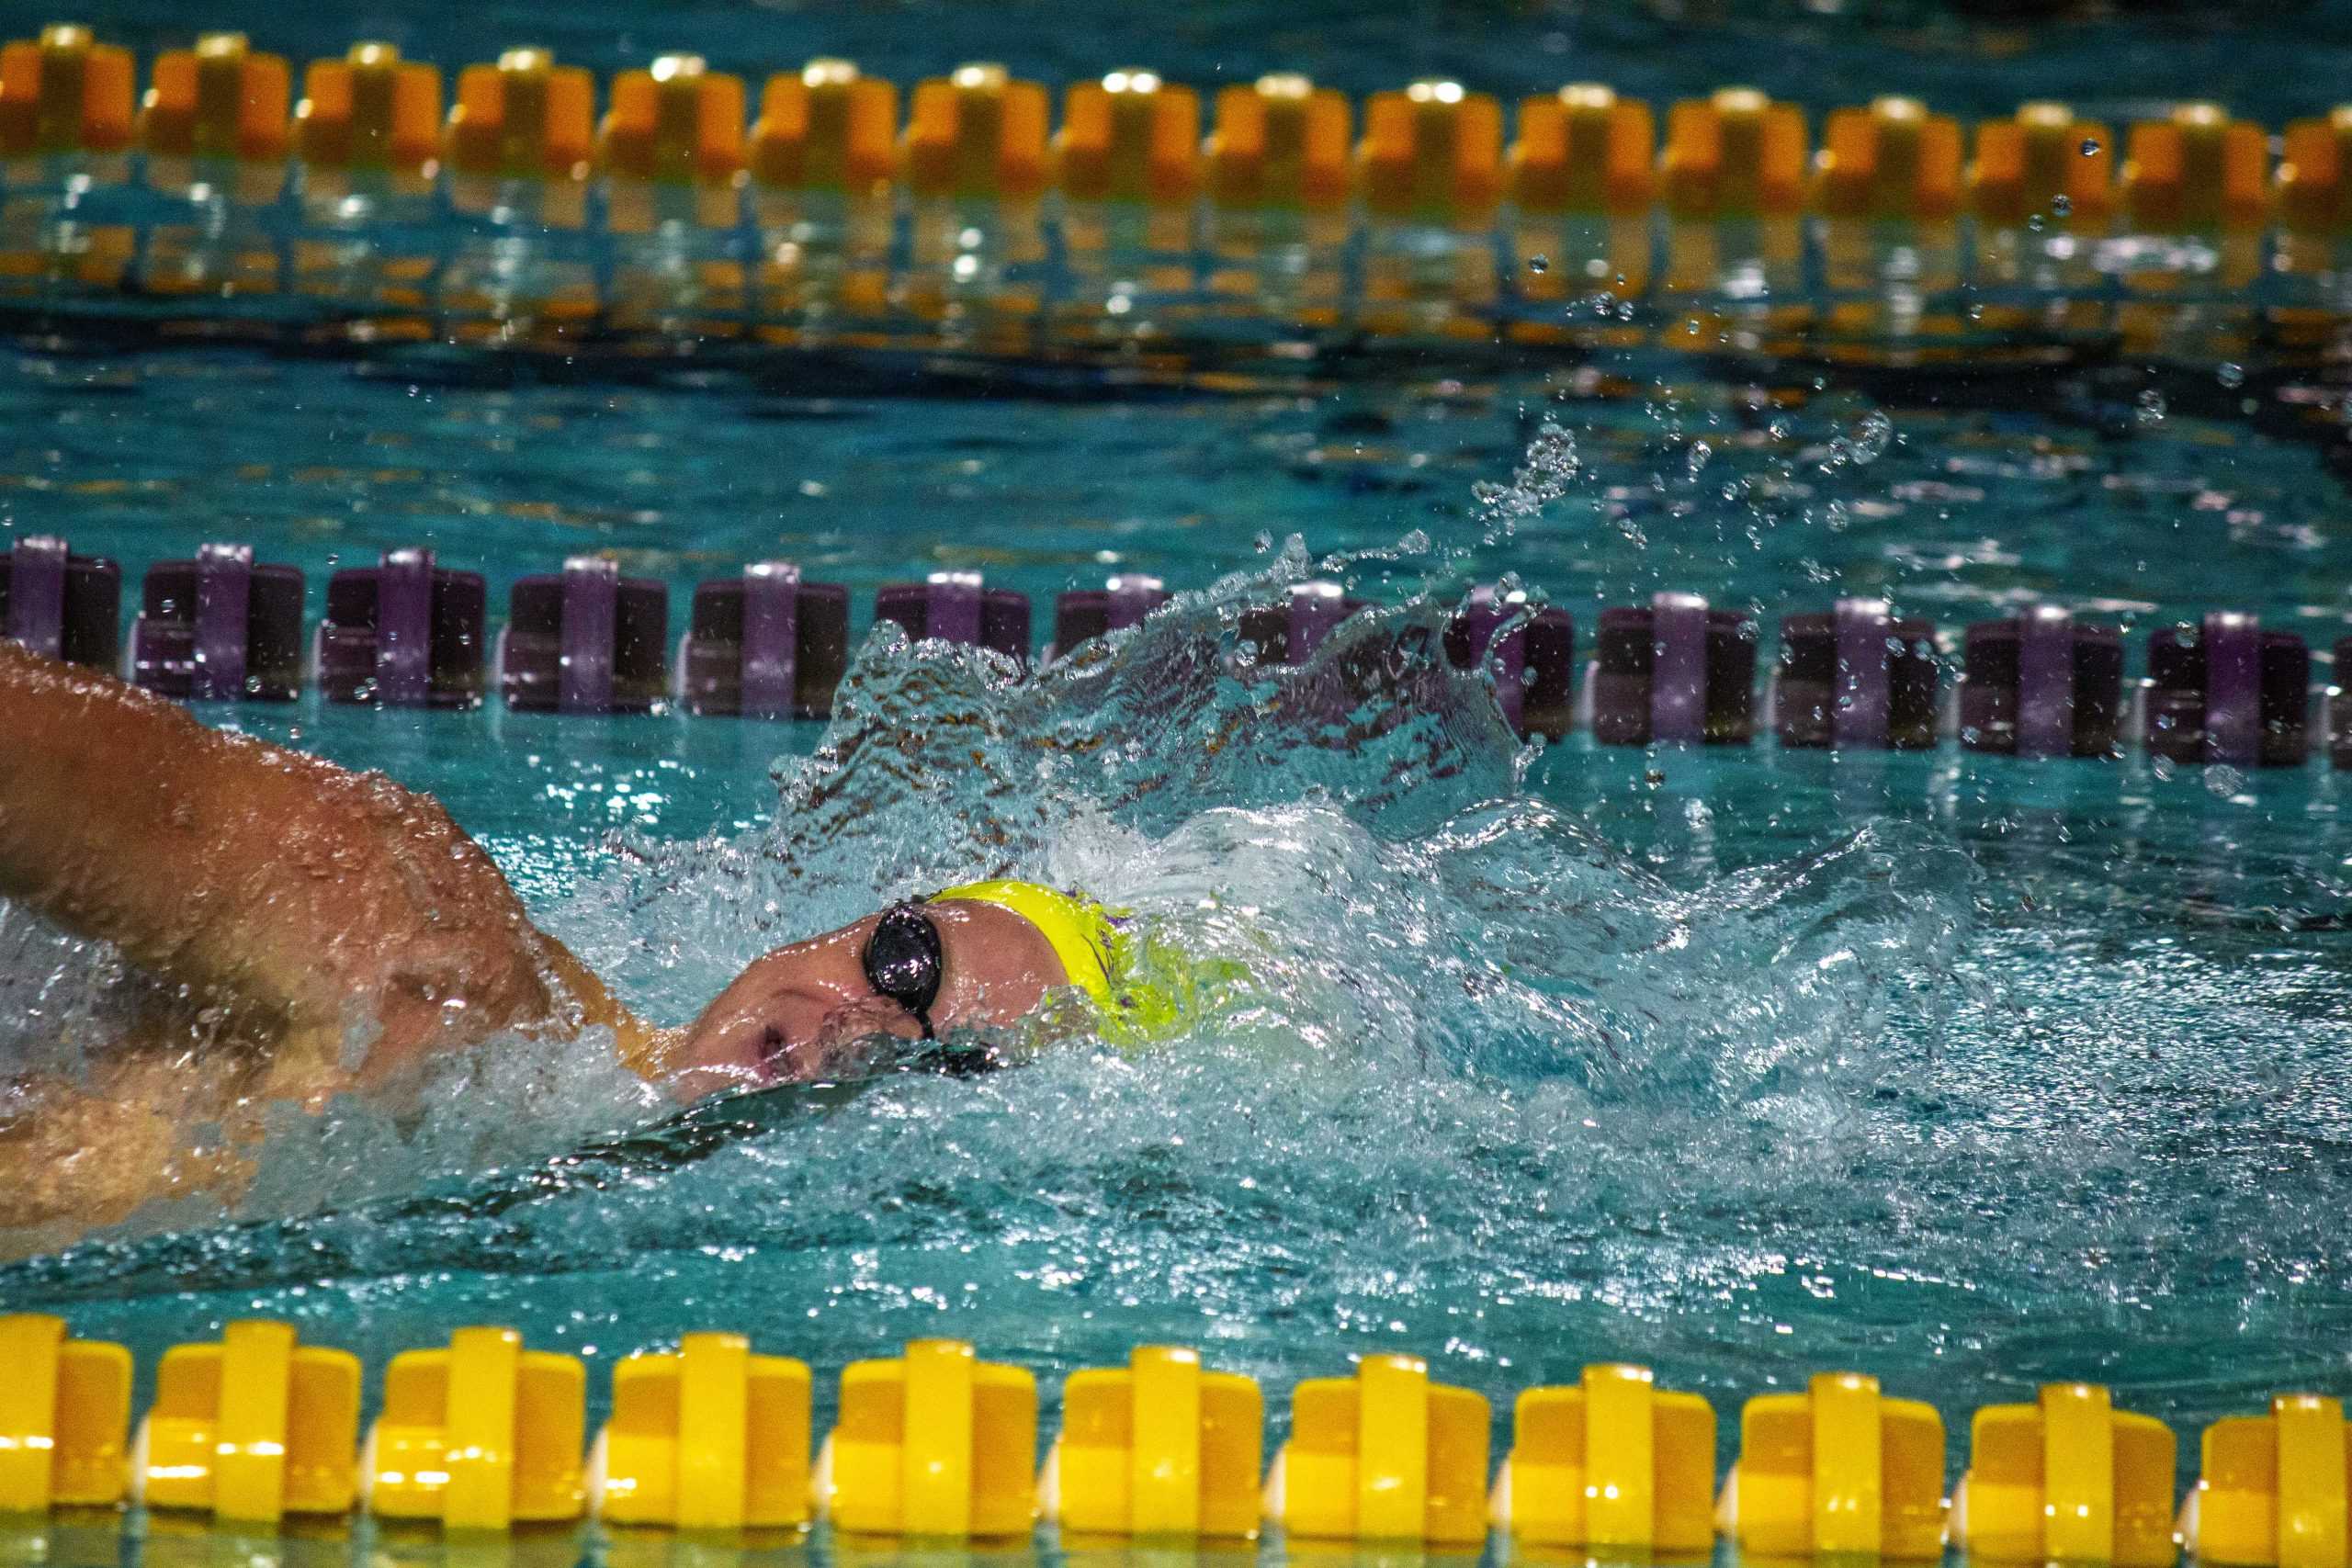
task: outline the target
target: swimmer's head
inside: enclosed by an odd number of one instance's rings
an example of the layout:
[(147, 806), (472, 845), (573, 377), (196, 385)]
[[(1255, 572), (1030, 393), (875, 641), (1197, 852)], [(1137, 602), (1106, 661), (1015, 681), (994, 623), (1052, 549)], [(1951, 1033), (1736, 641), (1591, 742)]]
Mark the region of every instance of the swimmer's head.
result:
[[(948, 897), (917, 905), (902, 905), (825, 935), (780, 948), (755, 961), (714, 1000), (686, 1033), (673, 1061), (673, 1092), (692, 1100), (729, 1088), (823, 1079), (855, 1073), (870, 1057), (870, 1045), (882, 1037), (920, 1044), (927, 1036), (1013, 1022), (1033, 1011), (1049, 991), (1069, 982), (1054, 946), (1030, 920), (997, 904)], [(935, 969), (930, 963), (929, 936), (937, 938)]]

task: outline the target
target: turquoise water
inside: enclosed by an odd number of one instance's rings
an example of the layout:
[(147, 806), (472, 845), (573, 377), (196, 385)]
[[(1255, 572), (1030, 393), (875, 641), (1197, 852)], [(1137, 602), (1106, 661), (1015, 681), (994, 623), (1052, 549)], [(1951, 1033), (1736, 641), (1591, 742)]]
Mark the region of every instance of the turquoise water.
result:
[[(0, 1274), (0, 1292), (151, 1349), (243, 1312), (276, 1312), (374, 1358), (486, 1318), (601, 1360), (721, 1322), (828, 1367), (918, 1333), (956, 1332), (1050, 1373), (1172, 1337), (1279, 1384), (1370, 1347), (1411, 1346), (1496, 1399), (1600, 1357), (1636, 1357), (1724, 1403), (1826, 1364), (1859, 1363), (1963, 1412), (2053, 1374), (2097, 1376), (2184, 1423), (2344, 1371), (2342, 934), (2346, 881), (2336, 777), (1975, 759), (1619, 751), (1572, 741), (1521, 760), (1472, 681), (1408, 668), (1346, 747), (1295, 705), (1213, 672), (1225, 611), (1307, 564), (1261, 531), (1376, 552), (1342, 569), (1403, 607), (1355, 635), (1395, 636), (1418, 580), (1511, 562), (1577, 611), (1669, 581), (1774, 607), (1870, 585), (1950, 624), (2052, 589), (2143, 628), (2220, 597), (2323, 632), (2338, 615), (2332, 486), (2312, 449), (2194, 413), (2086, 430), (2033, 409), (1973, 413), (1831, 389), (1686, 482), (1690, 445), (1661, 406), (1546, 399), (1540, 389), (1353, 388), (1342, 398), (1105, 405), (845, 403), (813, 412), (745, 395), (390, 387), (336, 367), (189, 355), (106, 362), (103, 390), (21, 357), (8, 381), (10, 518), (135, 560), (232, 531), (313, 570), (418, 536), (506, 575), (589, 544), (684, 585), (756, 551), (799, 554), (857, 589), (928, 566), (973, 564), (1040, 595), (1128, 563), (1204, 588), (1218, 565), (1256, 571), (1104, 658), (1026, 686), (979, 662), (870, 647), (820, 758), (817, 726), (251, 707), (212, 715), (431, 788), (488, 844), (548, 923), (661, 1017), (685, 1018), (744, 958), (910, 889), (1008, 864), (1091, 885), (1174, 918), (1201, 891), (1251, 906), (1283, 958), (1253, 1009), (1160, 1057), (1061, 1054), (980, 1082), (905, 1078), (813, 1106), (784, 1099), (702, 1159), (533, 1185), (516, 1171), (652, 1115), (639, 1090), (588, 1058), (514, 1055), (454, 1069), (413, 1125), (363, 1114), (282, 1129), (240, 1226), (182, 1214)], [(1548, 415), (1574, 433), (1580, 464), (1507, 541), (1474, 484), (1510, 481), (1529, 423)], [(84, 964), (13, 917), (17, 973)], [(1893, 428), (1869, 463), (1826, 454), (1876, 412)], [(1724, 500), (1717, 466), (1809, 494)], [(1737, 400), (1703, 381), (1676, 394), (1695, 410)], [(2212, 491), (2260, 525), (2177, 500)], [(419, 1209), (415, 1192), (492, 1198)]]
[[(1267, 1380), (1276, 1431), (1288, 1382), (1396, 1347), (1496, 1400), (1600, 1359), (1639, 1359), (1730, 1413), (1745, 1396), (1849, 1363), (1940, 1406), (1956, 1438), (1971, 1408), (2055, 1376), (2097, 1378), (2186, 1431), (2283, 1387), (2352, 1383), (2346, 919), (2352, 878), (2339, 776), (1991, 759), (1513, 748), (1476, 681), (1404, 660), (1342, 731), (1329, 723), (1329, 661), (1265, 684), (1224, 674), (1235, 608), (1322, 563), (1391, 608), (1338, 650), (1433, 625), (1419, 592), (1513, 571), (1578, 617), (1672, 586), (1775, 617), (1868, 591), (1951, 629), (2045, 597), (2145, 633), (2225, 604), (2330, 644), (2352, 611), (2334, 382), (2285, 353), (2155, 368), (2104, 353), (2033, 375), (1865, 369), (1613, 349), (1551, 372), (1407, 358), (1173, 397), (865, 398), (812, 377), (534, 380), (456, 355), (352, 363), (206, 348), (116, 350), (25, 337), (0, 362), (0, 535), (53, 531), (135, 566), (229, 536), (311, 574), (417, 541), (505, 583), (587, 548), (672, 584), (673, 623), (695, 580), (780, 554), (854, 592), (953, 566), (1036, 597), (1137, 569), (1202, 594), (1102, 655), (1025, 684), (982, 660), (869, 643), (834, 727), (252, 707), (207, 714), (434, 791), (494, 853), (540, 918), (658, 1017), (684, 1019), (750, 956), (918, 887), (1006, 868), (1086, 885), (1255, 961), (1263, 980), (1231, 1014), (1151, 1057), (1067, 1050), (976, 1081), (901, 1076), (852, 1092), (782, 1093), (647, 1135), (663, 1112), (587, 1044), (453, 1063), (415, 1108), (286, 1120), (239, 1212), (149, 1214), (120, 1235), (0, 1268), (0, 1303), (57, 1309), (142, 1355), (259, 1311), (370, 1359), (492, 1320), (595, 1366), (700, 1326), (734, 1327), (820, 1369), (942, 1332), (1057, 1376), (1170, 1338)], [(1865, 28), (1788, 7), (1699, 28), (1650, 10), (1431, 8), (1399, 20), (1211, 9), (1150, 52), (1171, 68), (1301, 63), (1354, 87), (1445, 67), (1501, 89), (1590, 73), (1665, 96), (1738, 74), (1825, 99), (1904, 85), (1987, 112), (2053, 90), (2109, 109), (2188, 85), (2280, 111), (2345, 49), (2340, 6), (2225, 38), (2194, 7), (2136, 22), (1981, 20), (1921, 7)], [(368, 29), (449, 60), (551, 25), (567, 54), (605, 65), (684, 39), (728, 65), (845, 48), (901, 76), (984, 52), (1063, 78), (1143, 51), (1142, 19), (1053, 33), (987, 12), (701, 7), (653, 39), (592, 6), (561, 17), (309, 14), (256, 42), (321, 53)], [(107, 1007), (107, 961), (0, 908), (0, 1061), (37, 1058), (59, 1012)], [(1941, 49), (1992, 37), (2019, 51), (1991, 72)], [(167, 25), (126, 6), (99, 20), (142, 42)]]

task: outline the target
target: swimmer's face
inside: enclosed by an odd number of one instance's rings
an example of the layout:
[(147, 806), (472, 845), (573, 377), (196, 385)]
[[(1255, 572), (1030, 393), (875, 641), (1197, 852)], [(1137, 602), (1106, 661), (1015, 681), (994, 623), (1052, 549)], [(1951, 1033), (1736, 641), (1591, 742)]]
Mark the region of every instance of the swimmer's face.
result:
[[(854, 1070), (876, 1037), (920, 1042), (922, 1026), (899, 1003), (876, 994), (866, 980), (861, 957), (879, 915), (822, 936), (775, 950), (754, 962), (714, 1000), (687, 1032), (672, 1083), (673, 1093), (689, 1100), (729, 1088), (829, 1078)], [(994, 906), (944, 900), (922, 906), (941, 933), (942, 984), (930, 1015), (938, 1033), (1016, 1021), (1035, 1008), (1046, 991), (1064, 983), (1061, 967), (1043, 936), (1022, 918)]]

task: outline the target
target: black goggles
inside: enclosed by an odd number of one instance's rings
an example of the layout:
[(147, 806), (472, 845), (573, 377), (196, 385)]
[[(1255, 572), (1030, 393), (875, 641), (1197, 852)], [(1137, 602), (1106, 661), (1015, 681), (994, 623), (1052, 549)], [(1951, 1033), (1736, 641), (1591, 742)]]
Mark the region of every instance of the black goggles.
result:
[(920, 1025), (925, 1041), (937, 1039), (929, 1013), (941, 987), (943, 973), (943, 944), (936, 924), (918, 903), (901, 902), (883, 913), (861, 953), (864, 976), (876, 993), (903, 1007)]

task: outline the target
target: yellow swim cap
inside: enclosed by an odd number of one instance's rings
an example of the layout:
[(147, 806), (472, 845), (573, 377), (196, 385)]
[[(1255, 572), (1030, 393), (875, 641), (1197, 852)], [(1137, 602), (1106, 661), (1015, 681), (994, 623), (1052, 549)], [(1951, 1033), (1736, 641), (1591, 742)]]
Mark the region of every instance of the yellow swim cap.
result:
[(966, 900), (989, 904), (1021, 916), (1044, 935), (1062, 964), (1069, 985), (1083, 993), (1094, 1009), (1096, 1028), (1103, 1042), (1121, 1047), (1142, 1047), (1171, 1040), (1187, 1032), (1227, 988), (1248, 978), (1248, 971), (1238, 964), (1213, 957), (1197, 958), (1128, 924), (1128, 911), (1110, 911), (1089, 898), (1025, 881), (995, 879), (946, 889), (931, 896), (935, 900)]
[(1114, 931), (1110, 917), (1098, 904), (1044, 886), (1018, 880), (991, 880), (949, 888), (932, 895), (933, 901), (970, 900), (1003, 908), (1025, 919), (1044, 935), (1063, 966), (1069, 984), (1085, 993), (1099, 1009), (1114, 1008)]

